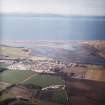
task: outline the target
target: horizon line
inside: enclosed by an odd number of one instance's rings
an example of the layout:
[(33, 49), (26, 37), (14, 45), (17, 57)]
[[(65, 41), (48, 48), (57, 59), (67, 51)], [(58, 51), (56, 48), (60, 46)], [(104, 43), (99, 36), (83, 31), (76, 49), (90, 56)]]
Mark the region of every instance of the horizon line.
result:
[(10, 14), (11, 15), (16, 14), (17, 15), (21, 14), (21, 15), (25, 14), (34, 15), (49, 15), (50, 17), (50, 15), (54, 16), (52, 15), (56, 16), (67, 17), (105, 17), (105, 15), (89, 15), (75, 14), (64, 14), (50, 13), (44, 13), (30, 12), (0, 12), (0, 15), (3, 15), (1, 14), (5, 15), (9, 15)]

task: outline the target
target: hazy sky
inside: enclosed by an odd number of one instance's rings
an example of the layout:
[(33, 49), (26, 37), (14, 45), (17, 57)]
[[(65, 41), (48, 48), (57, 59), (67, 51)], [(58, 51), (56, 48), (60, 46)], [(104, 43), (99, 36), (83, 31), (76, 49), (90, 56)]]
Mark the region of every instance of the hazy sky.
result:
[(23, 12), (21, 13), (25, 12), (40, 13), (50, 13), (66, 15), (83, 15), (90, 16), (88, 15), (93, 16), (105, 16), (105, 0), (0, 0), (1, 4), (1, 12), (20, 12), (18, 13)]

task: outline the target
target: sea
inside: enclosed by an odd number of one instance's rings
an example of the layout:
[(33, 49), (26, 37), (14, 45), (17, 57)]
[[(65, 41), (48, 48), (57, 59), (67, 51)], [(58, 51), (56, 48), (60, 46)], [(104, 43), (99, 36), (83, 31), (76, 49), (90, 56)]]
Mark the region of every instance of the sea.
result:
[(10, 15), (0, 15), (0, 34), (1, 40), (33, 40), (31, 41), (40, 40), (104, 40), (105, 38), (105, 18), (103, 17), (95, 18), (97, 17), (65, 17), (43, 16), (26, 16), (22, 15), (17, 16), (13, 15), (14, 16)]

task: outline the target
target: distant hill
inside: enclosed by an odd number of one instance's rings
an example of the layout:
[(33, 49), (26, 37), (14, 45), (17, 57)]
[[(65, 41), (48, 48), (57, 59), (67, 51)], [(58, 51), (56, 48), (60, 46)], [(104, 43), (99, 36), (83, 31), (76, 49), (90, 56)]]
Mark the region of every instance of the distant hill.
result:
[(0, 13), (0, 16), (14, 16), (18, 17), (16, 16), (23, 17), (51, 17), (62, 18), (66, 18), (79, 19), (105, 19), (105, 16), (85, 16), (71, 15), (73, 16), (66, 15), (52, 14), (45, 14), (41, 13), (43, 14), (39, 13), (40, 14), (32, 13)]

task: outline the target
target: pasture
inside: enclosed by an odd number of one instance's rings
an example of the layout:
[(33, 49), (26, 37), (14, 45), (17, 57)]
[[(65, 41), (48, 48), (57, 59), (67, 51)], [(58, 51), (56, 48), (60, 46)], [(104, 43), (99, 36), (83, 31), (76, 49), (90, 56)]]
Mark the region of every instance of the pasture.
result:
[(31, 75), (34, 73), (31, 71), (26, 71), (12, 70), (8, 70), (6, 71), (5, 71), (1, 73), (0, 74), (0, 81), (6, 82), (14, 84), (18, 84), (19, 83), (30, 76)]
[(38, 74), (34, 76), (29, 80), (24, 83), (25, 84), (31, 84), (29, 83), (36, 85), (38, 85), (42, 87), (46, 87), (50, 85), (63, 85), (64, 83), (62, 79), (61, 78), (61, 77), (54, 76), (41, 74)]
[(19, 83), (28, 84), (32, 84), (37, 85), (42, 87), (46, 87), (50, 85), (63, 85), (64, 83), (64, 81), (60, 78), (62, 77), (55, 76), (44, 74), (38, 74), (32, 71), (26, 71), (20, 70), (22, 71), (18, 70), (9, 70), (5, 71), (1, 73), (0, 74), (0, 81), (1, 81), (13, 84), (21, 84)]
[[(6, 71), (5, 71), (1, 73), (0, 74), (0, 81), (7, 82), (5, 83), (18, 84), (31, 84), (41, 86), (42, 88), (46, 87), (50, 85), (63, 85), (64, 83), (64, 81), (60, 78), (62, 77), (56, 76), (45, 74), (39, 74), (32, 71), (27, 71), (23, 70), (25, 71), (21, 70), (22, 71), (18, 70), (8, 70)], [(64, 104), (66, 100), (65, 91), (63, 90), (60, 91), (59, 89), (58, 91), (56, 91), (53, 95), (51, 100), (52, 102)], [(6, 94), (8, 93), (4, 93), (2, 97), (2, 101), (3, 99), (7, 99), (9, 97), (16, 97), (12, 94), (10, 93)]]
[(14, 47), (8, 46), (0, 46), (2, 53), (3, 54), (8, 56), (12, 58), (23, 58), (28, 56), (28, 53), (23, 50), (23, 48)]

